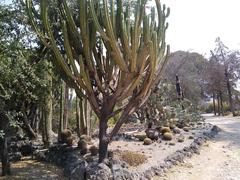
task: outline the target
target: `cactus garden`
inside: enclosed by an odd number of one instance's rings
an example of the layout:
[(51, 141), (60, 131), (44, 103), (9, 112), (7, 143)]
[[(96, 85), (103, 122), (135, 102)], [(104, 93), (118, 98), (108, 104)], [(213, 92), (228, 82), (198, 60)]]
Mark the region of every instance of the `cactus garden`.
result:
[[(208, 34), (203, 34), (201, 39), (195, 40), (193, 45), (189, 42), (200, 37), (196, 30), (187, 31), (195, 26), (190, 15), (179, 19), (187, 11), (184, 2), (177, 6), (165, 0), (16, 0), (6, 0), (0, 3), (0, 141), (1, 179), (33, 179), (110, 180), (181, 179), (181, 172), (187, 179), (218, 179), (221, 174), (227, 173), (226, 179), (240, 179), (238, 157), (237, 148), (239, 144), (240, 112), (239, 88), (240, 72), (240, 48), (233, 48), (224, 35), (221, 39), (215, 31), (215, 45), (204, 50), (210, 42), (205, 42), (199, 49), (195, 48)], [(206, 167), (207, 176), (201, 176), (196, 168), (202, 169)], [(208, 159), (217, 169), (213, 174)], [(193, 164), (188, 175), (185, 165)], [(206, 8), (214, 11), (210, 2)], [(223, 43), (222, 39), (230, 44), (229, 48)], [(190, 34), (196, 31), (193, 39)], [(230, 171), (223, 168), (229, 165)], [(180, 172), (175, 176), (175, 170)], [(179, 35), (175, 37), (173, 31)], [(192, 18), (196, 16), (195, 11)]]

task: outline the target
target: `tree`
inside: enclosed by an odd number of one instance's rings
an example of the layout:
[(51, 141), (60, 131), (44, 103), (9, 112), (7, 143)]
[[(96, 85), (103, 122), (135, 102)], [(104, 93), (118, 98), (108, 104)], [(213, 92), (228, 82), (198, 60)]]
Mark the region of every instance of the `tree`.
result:
[[(170, 54), (169, 58), (164, 75), (164, 82), (168, 84), (169, 83), (173, 85), (177, 84), (176, 83), (176, 76), (177, 74), (180, 79), (181, 83), (181, 87), (185, 98), (189, 99), (192, 103), (196, 105), (200, 105), (202, 102), (203, 97), (204, 99), (204, 90), (203, 73), (207, 60), (201, 55), (195, 52), (176, 51)], [(172, 90), (168, 95), (169, 98), (173, 101), (174, 101), (178, 98), (176, 95), (176, 91), (175, 89), (173, 94)]]
[[(236, 83), (239, 78), (239, 74), (240, 62), (239, 63), (240, 55), (239, 57), (240, 53), (237, 51), (230, 51), (223, 43), (220, 39), (219, 37), (218, 37), (215, 42), (216, 42), (216, 47), (214, 51), (211, 51), (211, 55), (214, 60), (220, 65), (218, 66), (222, 66), (222, 72), (221, 72), (223, 76), (222, 79), (221, 79), (224, 84), (223, 87), (225, 87), (227, 89), (228, 99), (231, 111), (235, 117), (235, 109), (234, 104), (232, 90), (233, 92), (233, 87), (236, 86)], [(220, 99), (222, 95), (222, 91), (220, 91)]]
[[(147, 2), (146, 0), (138, 0), (130, 12), (131, 3), (125, 3), (121, 0), (107, 2), (107, 0), (100, 1), (82, 0), (78, 1), (78, 8), (79, 16), (73, 17), (74, 12), (65, 0), (58, 3), (58, 11), (60, 15), (61, 30), (56, 34), (52, 29), (49, 19), (48, 13), (52, 10), (46, 0), (40, 0), (41, 24), (43, 28), (39, 28), (33, 15), (33, 5), (31, 0), (27, 0), (27, 11), (31, 24), (41, 41), (47, 48), (51, 49), (55, 56), (54, 61), (56, 66), (60, 69), (62, 76), (69, 87), (74, 88), (78, 97), (87, 99), (99, 120), (99, 162), (106, 158), (108, 145), (112, 138), (117, 133), (121, 126), (136, 109), (144, 104), (153, 89), (161, 78), (163, 68), (166, 62), (167, 56), (169, 49), (165, 42), (165, 33), (168, 26), (166, 19), (171, 11), (163, 5), (161, 5), (159, 0), (156, 0), (157, 14), (157, 22), (155, 16), (155, 8), (151, 8), (151, 14), (147, 14), (145, 6)], [(108, 120), (119, 113), (122, 113), (110, 134), (107, 134)], [(63, 42), (56, 41), (60, 36)]]

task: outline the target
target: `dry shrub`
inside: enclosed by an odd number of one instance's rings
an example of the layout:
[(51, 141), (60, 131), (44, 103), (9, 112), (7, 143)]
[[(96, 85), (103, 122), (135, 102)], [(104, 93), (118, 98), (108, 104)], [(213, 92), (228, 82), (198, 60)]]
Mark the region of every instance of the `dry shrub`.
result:
[(142, 164), (146, 162), (147, 161), (147, 157), (143, 154), (131, 151), (122, 151), (124, 152), (120, 152), (120, 158), (131, 166), (137, 166)]

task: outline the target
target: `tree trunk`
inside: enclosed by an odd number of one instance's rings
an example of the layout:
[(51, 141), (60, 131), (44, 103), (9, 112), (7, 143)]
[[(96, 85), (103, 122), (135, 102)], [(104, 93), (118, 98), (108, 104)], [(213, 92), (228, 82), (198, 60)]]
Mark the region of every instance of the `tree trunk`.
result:
[(10, 163), (9, 158), (8, 149), (7, 145), (8, 139), (5, 134), (5, 137), (1, 139), (0, 137), (0, 148), (1, 152), (2, 168), (2, 176), (9, 175), (10, 175)]
[(52, 117), (53, 113), (52, 102), (52, 69), (51, 65), (48, 65), (48, 67), (45, 73), (45, 78), (48, 83), (47, 84), (47, 92), (44, 99), (43, 112), (43, 125), (45, 139), (44, 137), (44, 143), (45, 147), (47, 147), (49, 146), (51, 142), (52, 126)]
[(218, 93), (217, 96), (217, 103), (218, 107), (217, 105), (218, 109), (218, 115), (220, 116), (221, 115), (220, 110), (220, 98)]
[(84, 116), (85, 122), (85, 130), (87, 135), (90, 136), (91, 124), (91, 119), (90, 110), (90, 106), (86, 98), (84, 101), (84, 112), (85, 118)]
[(63, 111), (64, 103), (64, 97), (63, 99), (64, 95), (64, 83), (65, 82), (61, 81), (60, 98), (60, 103), (59, 101), (60, 105), (59, 118), (59, 125), (58, 134), (58, 138), (60, 138), (60, 134), (64, 129), (63, 115), (64, 109)]
[(228, 75), (227, 69), (225, 66), (225, 72), (226, 82), (228, 94), (229, 103), (231, 112), (232, 112), (233, 116), (236, 116), (235, 111), (234, 102), (233, 104), (232, 94), (231, 87)]
[(22, 117), (23, 122), (23, 126), (22, 127), (25, 132), (26, 132), (27, 136), (31, 139), (36, 139), (37, 137), (37, 135), (32, 128), (29, 123), (27, 117), (26, 113), (23, 109), (23, 119)]
[(106, 101), (103, 104), (101, 111), (101, 115), (99, 121), (99, 163), (103, 162), (104, 159), (107, 158), (108, 151), (109, 137), (107, 135), (108, 121), (109, 117), (112, 113), (113, 111), (114, 103), (110, 101)]
[(216, 110), (215, 97), (215, 93), (213, 93), (213, 105), (214, 115), (216, 115)]
[(68, 103), (69, 99), (69, 88), (66, 83), (65, 87), (65, 91), (64, 102), (64, 112), (63, 117), (64, 129), (67, 129), (68, 127), (68, 112), (69, 114), (68, 110), (69, 112), (68, 106), (69, 108), (68, 104), (69, 105)]
[(220, 107), (222, 115), (224, 116), (224, 112), (223, 101), (222, 92), (220, 90), (219, 95), (220, 99), (220, 103), (221, 109)]
[(76, 120), (77, 134), (80, 139), (81, 135), (81, 120), (83, 119), (80, 119), (80, 106), (79, 108), (80, 105), (79, 104), (80, 102), (77, 96), (76, 99)]
[(87, 125), (84, 112), (85, 112), (84, 109), (85, 105), (84, 107), (84, 100), (82, 99), (80, 99), (79, 103), (80, 117), (80, 127), (81, 135), (83, 134), (87, 135)]
[(107, 126), (108, 119), (103, 115), (100, 120), (99, 127), (99, 163), (103, 162), (104, 159), (107, 158), (108, 150), (108, 144), (109, 142), (107, 136), (107, 132), (108, 124)]

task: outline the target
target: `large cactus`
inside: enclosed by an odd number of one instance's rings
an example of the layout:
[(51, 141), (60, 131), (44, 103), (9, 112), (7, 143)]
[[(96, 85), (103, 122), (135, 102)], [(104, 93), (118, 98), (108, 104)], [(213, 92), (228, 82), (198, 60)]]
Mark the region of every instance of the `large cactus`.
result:
[[(168, 26), (166, 19), (169, 14), (169, 8), (160, 5), (160, 0), (155, 0), (156, 8), (154, 6), (148, 14), (146, 10), (147, 0), (138, 0), (133, 3), (131, 1), (115, 0), (77, 0), (78, 11), (72, 9), (66, 0), (59, 1), (58, 12), (60, 12), (60, 20), (62, 28), (61, 32), (57, 33), (60, 37), (63, 43), (61, 45), (57, 40), (49, 19), (50, 6), (49, 4), (50, 0), (40, 0), (40, 9), (41, 21), (43, 28), (38, 27), (37, 22), (33, 14), (34, 10), (32, 0), (26, 0), (27, 10), (32, 26), (40, 39), (45, 46), (51, 49), (55, 56), (54, 60), (63, 75), (64, 80), (73, 88), (76, 90), (78, 96), (88, 100), (99, 119), (100, 128), (99, 139), (99, 160), (101, 162), (106, 157), (108, 144), (131, 113), (137, 108), (144, 104), (151, 92), (154, 86), (158, 83), (161, 78), (163, 68), (166, 62), (167, 56), (169, 49), (165, 42), (165, 33)], [(122, 113), (110, 134), (107, 134), (107, 123), (109, 119), (119, 113)], [(73, 16), (74, 12), (78, 12), (79, 15)], [(155, 10), (157, 10), (157, 17), (155, 17)]]

